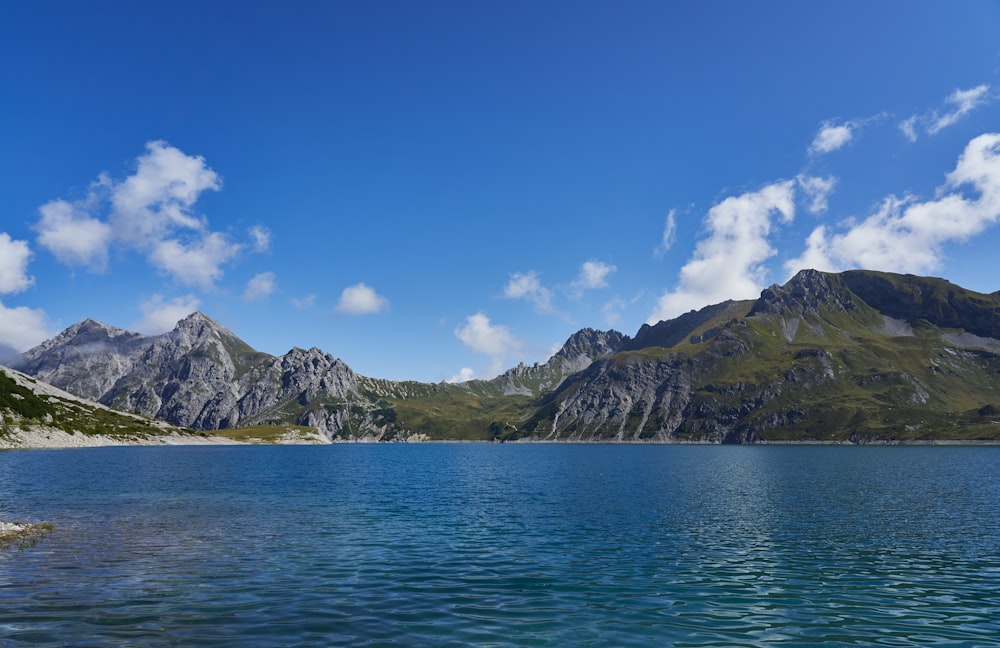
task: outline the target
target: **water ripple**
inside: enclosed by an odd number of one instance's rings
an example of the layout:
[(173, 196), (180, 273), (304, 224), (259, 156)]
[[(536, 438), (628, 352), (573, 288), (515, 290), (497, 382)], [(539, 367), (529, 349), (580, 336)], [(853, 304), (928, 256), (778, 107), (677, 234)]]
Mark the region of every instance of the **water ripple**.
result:
[(996, 449), (839, 449), (833, 448), (513, 447), (435, 445), (427, 447), (239, 448), (200, 452), (175, 449), (112, 449), (74, 453), (0, 453), (6, 478), (21, 480), (15, 496), (0, 495), (0, 511), (57, 522), (56, 530), (34, 547), (0, 553), (0, 646), (355, 646), (554, 646), (577, 645), (772, 646), (814, 644), (869, 646), (988, 646), (1000, 635), (1000, 537), (997, 506), (1000, 454)]

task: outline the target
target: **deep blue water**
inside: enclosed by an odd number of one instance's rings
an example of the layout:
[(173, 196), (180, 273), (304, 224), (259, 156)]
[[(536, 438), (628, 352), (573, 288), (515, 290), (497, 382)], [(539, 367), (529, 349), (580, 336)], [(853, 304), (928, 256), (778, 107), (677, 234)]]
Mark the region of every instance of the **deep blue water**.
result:
[(302, 645), (675, 646), (869, 645), (882, 646), (1000, 646), (1000, 448), (940, 447), (770, 447), (429, 444), (302, 447), (115, 448), (0, 452), (0, 519), (53, 522), (57, 529), (30, 548), (0, 550), (0, 646), (298, 646)]

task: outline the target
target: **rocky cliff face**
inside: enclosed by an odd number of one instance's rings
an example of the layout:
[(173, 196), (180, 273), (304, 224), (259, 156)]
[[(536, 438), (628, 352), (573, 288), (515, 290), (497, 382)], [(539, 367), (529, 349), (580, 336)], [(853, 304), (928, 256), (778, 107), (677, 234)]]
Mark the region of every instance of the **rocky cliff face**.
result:
[(349, 413), (351, 401), (359, 401), (362, 413), (372, 405), (358, 396), (356, 375), (341, 361), (316, 349), (294, 349), (278, 358), (255, 351), (229, 331), (201, 313), (195, 313), (179, 322), (174, 330), (163, 335), (147, 337), (88, 320), (67, 329), (62, 334), (25, 353), (17, 368), (67, 391), (121, 409), (201, 430), (217, 429), (258, 422), (293, 423), (317, 427), (329, 440), (344, 432), (353, 416)]
[(117, 381), (131, 370), (132, 363), (130, 359), (140, 344), (143, 336), (88, 319), (70, 327), (57, 336), (26, 352), (12, 364), (29, 373), (80, 397), (97, 401), (114, 386)]

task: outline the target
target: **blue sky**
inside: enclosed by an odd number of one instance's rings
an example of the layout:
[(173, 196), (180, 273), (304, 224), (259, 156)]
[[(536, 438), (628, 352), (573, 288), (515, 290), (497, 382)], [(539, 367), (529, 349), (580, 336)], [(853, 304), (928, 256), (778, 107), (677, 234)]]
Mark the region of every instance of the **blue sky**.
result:
[(1000, 290), (1000, 4), (991, 1), (917, 2), (896, 2), (99, 2), (5, 2), (0, 38), (0, 344), (22, 350), (87, 317), (150, 334), (165, 331), (191, 310), (202, 310), (260, 350), (279, 355), (294, 346), (322, 348), (366, 376), (433, 381), (493, 375), (520, 362), (544, 361), (571, 334), (582, 327), (613, 328), (633, 335), (640, 325), (729, 298), (751, 298), (803, 267), (836, 270), (861, 267), (934, 275), (982, 292)]

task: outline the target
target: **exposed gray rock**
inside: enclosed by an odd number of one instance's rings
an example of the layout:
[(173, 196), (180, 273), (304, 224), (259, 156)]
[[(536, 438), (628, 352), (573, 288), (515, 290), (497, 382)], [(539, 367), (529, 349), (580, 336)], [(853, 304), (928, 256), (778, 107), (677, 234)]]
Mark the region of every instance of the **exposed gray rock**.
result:
[(338, 436), (350, 418), (349, 405), (353, 400), (363, 411), (373, 406), (358, 395), (356, 375), (343, 362), (314, 348), (307, 351), (297, 348), (278, 358), (255, 351), (231, 332), (200, 312), (191, 314), (165, 335), (143, 336), (87, 319), (24, 354), (18, 365), (21, 370), (68, 391), (117, 408), (165, 420), (176, 425), (204, 430), (232, 427), (242, 423), (266, 422), (285, 423), (291, 418), (297, 423), (316, 426), (328, 440)]

